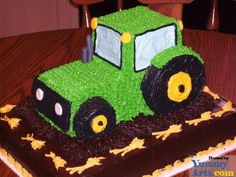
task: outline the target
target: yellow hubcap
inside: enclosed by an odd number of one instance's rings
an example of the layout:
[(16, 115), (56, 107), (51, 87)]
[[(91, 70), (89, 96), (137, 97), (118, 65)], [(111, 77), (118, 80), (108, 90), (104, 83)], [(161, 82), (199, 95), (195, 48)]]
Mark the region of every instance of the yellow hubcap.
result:
[(106, 127), (108, 122), (107, 119), (107, 117), (103, 115), (99, 115), (95, 117), (94, 117), (91, 122), (91, 127), (94, 132), (95, 133), (99, 133), (103, 131)]
[(168, 88), (167, 90), (168, 98), (173, 101), (177, 102), (181, 102), (186, 99), (187, 99), (192, 89), (192, 83), (191, 78), (188, 73), (186, 73), (181, 71), (171, 76), (168, 82)]

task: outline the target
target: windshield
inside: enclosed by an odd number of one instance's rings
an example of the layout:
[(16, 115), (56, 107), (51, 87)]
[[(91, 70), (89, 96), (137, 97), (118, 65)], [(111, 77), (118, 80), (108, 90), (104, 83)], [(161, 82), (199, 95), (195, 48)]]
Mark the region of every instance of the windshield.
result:
[(95, 44), (95, 54), (99, 56), (101, 58), (118, 67), (122, 66), (121, 65), (121, 48), (120, 33), (119, 33), (108, 27), (99, 25), (96, 29)]
[(166, 26), (150, 31), (145, 32), (145, 33), (138, 35), (135, 39), (135, 70), (138, 71), (142, 70), (146, 68), (150, 65), (152, 58), (159, 53), (166, 49), (176, 45), (176, 27), (175, 23), (170, 25)]

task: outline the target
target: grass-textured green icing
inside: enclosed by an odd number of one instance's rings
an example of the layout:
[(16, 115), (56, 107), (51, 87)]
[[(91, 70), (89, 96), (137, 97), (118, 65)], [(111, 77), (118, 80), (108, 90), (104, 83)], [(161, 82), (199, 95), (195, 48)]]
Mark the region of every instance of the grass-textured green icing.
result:
[(101, 24), (108, 26), (122, 33), (123, 32), (129, 32), (134, 35), (142, 33), (148, 30), (155, 29), (162, 26), (167, 24), (176, 23), (176, 19), (172, 18), (167, 18), (167, 17), (156, 12), (152, 11), (146, 7), (140, 6), (138, 6), (138, 7), (126, 10), (122, 10), (121, 12), (117, 12), (107, 15), (100, 17), (98, 23)]

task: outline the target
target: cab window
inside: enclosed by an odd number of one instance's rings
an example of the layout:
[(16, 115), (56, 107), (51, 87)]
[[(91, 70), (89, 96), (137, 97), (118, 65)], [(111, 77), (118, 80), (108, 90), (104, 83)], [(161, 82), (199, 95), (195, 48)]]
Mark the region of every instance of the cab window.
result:
[(153, 57), (164, 50), (171, 47), (176, 45), (176, 25), (172, 24), (171, 25), (162, 27), (158, 29), (146, 32), (142, 34), (137, 36), (135, 39), (135, 71), (139, 71), (144, 69), (148, 67), (150, 64)]
[(96, 29), (95, 48), (95, 54), (96, 54), (103, 59), (116, 66), (119, 67), (121, 66), (121, 48), (120, 33), (117, 32), (112, 29), (105, 26), (99, 25)]

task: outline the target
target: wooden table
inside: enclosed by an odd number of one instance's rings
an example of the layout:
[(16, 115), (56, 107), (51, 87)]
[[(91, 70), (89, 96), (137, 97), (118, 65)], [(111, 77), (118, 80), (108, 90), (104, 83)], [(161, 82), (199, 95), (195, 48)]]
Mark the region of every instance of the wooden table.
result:
[[(83, 29), (73, 29), (69, 30), (63, 30), (44, 32), (0, 39), (0, 107), (8, 103), (15, 104), (30, 94), (32, 79), (41, 71), (68, 62), (79, 59), (81, 49), (85, 44), (85, 36), (88, 31)], [(191, 47), (205, 58), (205, 63), (207, 79), (207, 84), (211, 89), (236, 103), (236, 36), (234, 35), (205, 31), (184, 29), (183, 40), (186, 45)], [(5, 177), (15, 177), (14, 173), (1, 162), (0, 163), (0, 176)], [(178, 175), (178, 177), (188, 176), (187, 172)]]

